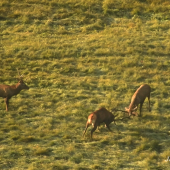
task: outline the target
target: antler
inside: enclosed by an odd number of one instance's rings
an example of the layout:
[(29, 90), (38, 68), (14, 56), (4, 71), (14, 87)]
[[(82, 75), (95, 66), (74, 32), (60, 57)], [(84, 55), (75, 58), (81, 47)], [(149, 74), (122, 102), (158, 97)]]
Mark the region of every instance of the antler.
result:
[(124, 117), (120, 119), (116, 119), (118, 120), (122, 120), (121, 121), (127, 118), (130, 119), (130, 116), (126, 117)]
[[(113, 108), (112, 111), (116, 112), (117, 111), (121, 111), (127, 113), (129, 112), (123, 110), (119, 110), (115, 108)], [(130, 116), (126, 117), (125, 117), (118, 119), (117, 119), (114, 121), (120, 120), (121, 121), (127, 118), (130, 119)], [(116, 115), (115, 116), (115, 117), (119, 115), (118, 114)]]
[(24, 78), (23, 77), (23, 73), (21, 76), (17, 67), (18, 74), (20, 79)]
[[(113, 109), (110, 109), (115, 113), (117, 111), (114, 107)], [(119, 115), (117, 114), (118, 115), (113, 114), (115, 118), (116, 117)]]
[(114, 108), (113, 107), (112, 111), (119, 111), (123, 112), (128, 113), (127, 111), (121, 110)]

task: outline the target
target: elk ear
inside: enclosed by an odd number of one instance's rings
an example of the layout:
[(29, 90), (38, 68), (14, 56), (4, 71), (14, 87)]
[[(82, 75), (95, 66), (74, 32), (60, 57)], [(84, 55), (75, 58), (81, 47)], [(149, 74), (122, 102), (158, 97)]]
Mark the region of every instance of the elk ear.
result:
[(125, 111), (129, 112), (129, 108), (125, 107)]
[(132, 112), (133, 111), (137, 110), (137, 106), (134, 108), (133, 108)]

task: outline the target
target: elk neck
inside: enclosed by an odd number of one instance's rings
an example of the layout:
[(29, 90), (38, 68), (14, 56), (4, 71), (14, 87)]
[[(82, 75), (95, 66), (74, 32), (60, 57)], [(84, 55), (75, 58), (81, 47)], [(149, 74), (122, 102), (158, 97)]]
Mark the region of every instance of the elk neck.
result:
[(135, 101), (131, 102), (128, 109), (130, 110), (128, 111), (132, 111), (132, 110), (134, 107), (134, 102)]
[(11, 89), (13, 89), (13, 95), (17, 95), (19, 92), (20, 94), (20, 92), (22, 89), (21, 85), (20, 84), (20, 83), (15, 84), (17, 85), (13, 85), (12, 84)]
[(130, 103), (129, 107), (129, 111), (133, 111), (132, 110), (135, 106), (137, 102), (137, 97), (135, 93), (132, 97), (131, 103)]

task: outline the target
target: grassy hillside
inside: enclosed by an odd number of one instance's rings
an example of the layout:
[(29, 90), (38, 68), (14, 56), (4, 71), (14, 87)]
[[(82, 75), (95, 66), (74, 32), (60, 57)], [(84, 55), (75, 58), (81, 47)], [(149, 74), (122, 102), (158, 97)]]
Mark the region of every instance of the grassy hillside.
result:
[[(0, 169), (56, 170), (65, 169), (89, 170), (94, 169), (102, 170), (123, 169), (165, 169), (169, 170), (170, 162), (166, 161), (170, 153), (170, 116), (169, 112), (170, 106), (170, 80), (169, 76), (170, 72), (170, 14), (170, 2), (165, 0), (52, 0), (0, 0), (0, 84), (16, 84), (18, 76), (17, 69), (24, 75), (26, 84), (31, 88), (27, 91), (23, 91), (10, 100), (9, 112), (5, 112), (5, 101), (0, 97)], [(151, 112), (148, 111), (148, 103), (147, 98), (144, 104), (142, 117), (135, 117), (125, 121), (117, 121), (117, 125), (111, 124), (111, 133), (102, 124), (100, 131), (96, 130), (93, 135), (94, 139), (90, 140), (90, 127), (83, 139), (82, 135), (88, 115), (103, 106), (110, 110), (114, 108), (123, 109), (129, 105), (131, 97), (138, 87), (143, 83), (147, 83), (152, 87), (151, 100)]]

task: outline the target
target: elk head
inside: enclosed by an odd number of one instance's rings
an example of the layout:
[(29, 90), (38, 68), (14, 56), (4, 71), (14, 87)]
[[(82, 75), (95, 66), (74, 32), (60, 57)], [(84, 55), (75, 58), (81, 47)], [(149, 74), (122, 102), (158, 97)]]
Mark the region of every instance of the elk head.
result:
[(28, 91), (29, 87), (24, 83), (23, 78), (23, 73), (21, 76), (20, 74), (18, 70), (19, 69), (17, 69), (19, 77), (18, 80), (18, 84), (17, 82), (18, 87), (20, 87), (22, 89), (27, 89)]
[(22, 88), (20, 89), (24, 89), (28, 90), (29, 88), (24, 82), (21, 78), (18, 83), (18, 86)]
[(132, 109), (125, 107), (125, 113), (126, 111), (129, 115), (129, 116), (138, 114), (137, 113), (136, 114), (137, 106), (136, 107)]
[(138, 107), (136, 107), (131, 110), (129, 108), (125, 107), (125, 110), (121, 110), (114, 108), (113, 107), (112, 111), (120, 111), (129, 115), (129, 118), (132, 114), (133, 116), (137, 114), (136, 112), (137, 108)]

